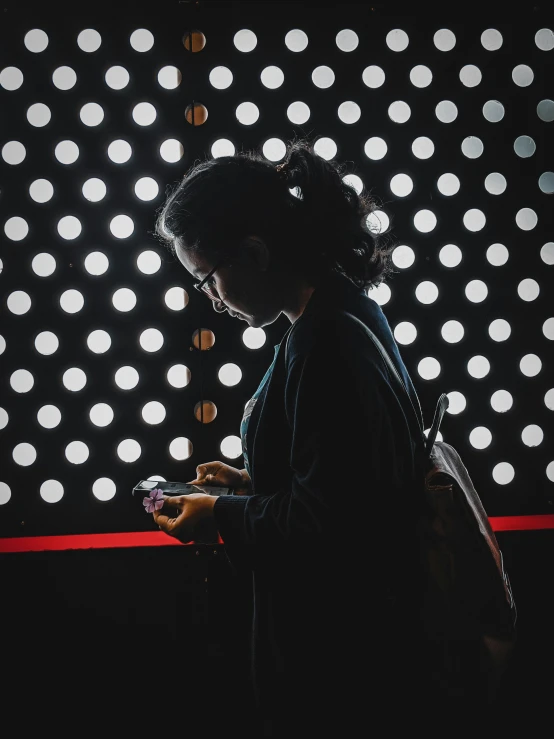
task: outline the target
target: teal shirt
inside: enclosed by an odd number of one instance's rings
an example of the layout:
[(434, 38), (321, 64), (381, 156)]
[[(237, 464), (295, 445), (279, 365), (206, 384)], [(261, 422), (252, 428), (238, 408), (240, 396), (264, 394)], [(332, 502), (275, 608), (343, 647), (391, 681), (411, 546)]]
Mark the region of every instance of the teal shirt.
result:
[(240, 426), (240, 431), (242, 447), (242, 451), (246, 470), (251, 478), (251, 471), (249, 461), (247, 446), (247, 432), (248, 426), (255, 404), (265, 385), (268, 382), (273, 370), (277, 356), (277, 354), (280, 344), (274, 345), (274, 357), (272, 362), (265, 374), (256, 391), (246, 405), (242, 420)]

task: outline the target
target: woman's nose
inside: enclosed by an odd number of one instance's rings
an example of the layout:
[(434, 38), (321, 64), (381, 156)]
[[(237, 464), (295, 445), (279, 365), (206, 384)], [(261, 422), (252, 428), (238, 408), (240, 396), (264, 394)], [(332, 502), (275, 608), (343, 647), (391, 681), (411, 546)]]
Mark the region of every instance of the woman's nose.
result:
[(213, 301), (213, 307), (216, 312), (223, 312), (225, 311), (225, 307), (223, 305), (220, 301)]

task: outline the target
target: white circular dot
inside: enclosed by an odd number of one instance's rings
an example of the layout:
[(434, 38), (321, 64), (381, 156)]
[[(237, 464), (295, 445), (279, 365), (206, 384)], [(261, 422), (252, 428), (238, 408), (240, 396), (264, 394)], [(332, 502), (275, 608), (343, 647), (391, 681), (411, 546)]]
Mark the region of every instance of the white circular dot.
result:
[(148, 352), (155, 352), (160, 350), (164, 342), (163, 334), (157, 329), (152, 328), (144, 330), (140, 335), (139, 341), (142, 348)]
[(1, 70), (0, 71), (0, 86), (9, 91), (13, 91), (19, 88), (23, 83), (24, 78), (20, 69), (13, 66), (8, 66)]
[(477, 279), (473, 279), (465, 286), (465, 294), (468, 300), (474, 303), (484, 302), (488, 294), (488, 287), (484, 281)]
[(394, 329), (394, 336), (397, 343), (404, 345), (408, 345), (413, 343), (417, 337), (417, 330), (414, 324), (410, 322), (405, 321), (398, 323)]
[(430, 281), (423, 281), (417, 285), (415, 292), (417, 300), (424, 304), (430, 304), (436, 301), (439, 293), (437, 285)]
[(467, 403), (465, 396), (461, 392), (457, 391), (452, 391), (447, 394), (449, 404), (447, 410), (448, 414), (457, 415), (465, 410)]
[(32, 261), (32, 268), (35, 273), (36, 274), (41, 277), (47, 277), (54, 273), (56, 266), (56, 261), (51, 254), (43, 252), (35, 256)]
[[(161, 158), (166, 162), (173, 163), (180, 161), (184, 154), (184, 147), (182, 143), (175, 139), (166, 139), (160, 146), (159, 150)], [(212, 153), (215, 157), (213, 153), (213, 146), (212, 149)]]
[(62, 381), (65, 388), (73, 392), (77, 392), (81, 390), (85, 387), (87, 381), (86, 374), (79, 368), (74, 367), (65, 371), (62, 377)]
[(40, 497), (47, 503), (54, 504), (60, 501), (64, 494), (64, 489), (62, 484), (58, 480), (49, 479), (42, 483), (39, 490)]
[(370, 88), (375, 89), (383, 85), (385, 81), (385, 72), (380, 66), (374, 65), (370, 65), (363, 70), (362, 79), (365, 85)]
[(20, 369), (13, 372), (10, 377), (10, 386), (15, 392), (22, 393), (30, 392), (34, 385), (34, 377), (28, 370)]
[(58, 407), (50, 404), (41, 407), (37, 413), (37, 420), (42, 427), (49, 429), (59, 426), (62, 416), (61, 412)]
[(134, 222), (129, 216), (122, 214), (114, 217), (110, 222), (109, 226), (111, 233), (117, 238), (122, 239), (130, 237), (134, 230)]
[(397, 52), (404, 51), (407, 47), (409, 43), (409, 38), (407, 33), (401, 29), (393, 29), (387, 34), (386, 39), (387, 46), (393, 51)]
[(109, 68), (105, 75), (106, 84), (111, 88), (117, 90), (122, 89), (128, 85), (130, 78), (128, 71), (124, 67), (115, 65)]
[(20, 164), (26, 158), (26, 148), (20, 141), (8, 141), (2, 148), (2, 158), (6, 163), (14, 166)]
[(482, 155), (484, 148), (483, 142), (478, 137), (474, 136), (469, 136), (464, 139), (462, 143), (461, 148), (463, 153), (466, 157), (471, 159), (475, 159)]
[(257, 44), (257, 38), (255, 33), (248, 29), (240, 29), (234, 36), (233, 40), (235, 45), (238, 50), (244, 53), (247, 53), (253, 50)]
[(51, 182), (45, 179), (38, 179), (33, 181), (29, 187), (29, 192), (30, 196), (35, 202), (42, 203), (48, 202), (53, 197), (54, 189)]
[(29, 234), (29, 227), (26, 221), (22, 218), (18, 216), (13, 216), (6, 221), (4, 225), (4, 232), (9, 239), (13, 241), (21, 241)]
[(411, 193), (413, 189), (413, 180), (409, 175), (401, 173), (393, 176), (390, 182), (390, 188), (394, 195), (401, 197), (405, 197)]
[(242, 380), (242, 371), (239, 366), (233, 363), (226, 363), (218, 370), (218, 377), (221, 383), (228, 387), (234, 387)]
[(406, 102), (402, 101), (395, 101), (389, 106), (388, 113), (390, 118), (394, 123), (402, 124), (408, 121), (411, 115), (411, 111), (410, 107)]
[(501, 194), (505, 192), (507, 186), (507, 182), (505, 177), (501, 174), (497, 172), (493, 172), (488, 175), (485, 179), (485, 188), (490, 194), (497, 195)]
[(57, 231), (62, 238), (66, 240), (73, 240), (81, 234), (82, 228), (81, 223), (77, 217), (68, 215), (70, 216), (65, 216), (60, 219), (57, 224)]
[(464, 225), (468, 231), (476, 232), (482, 230), (486, 224), (486, 217), (483, 211), (479, 209), (474, 208), (469, 210), (464, 213), (463, 220)]
[(171, 440), (169, 447), (169, 451), (172, 457), (177, 460), (181, 460), (188, 459), (192, 453), (192, 444), (188, 438), (184, 437), (179, 437)]
[(359, 43), (359, 38), (356, 32), (350, 29), (342, 29), (336, 36), (336, 42), (337, 46), (341, 51), (346, 52), (352, 52), (358, 47)]
[(25, 34), (24, 43), (28, 50), (34, 53), (39, 53), (43, 51), (47, 48), (49, 41), (48, 36), (42, 29), (32, 29)]
[(446, 244), (441, 249), (439, 253), (439, 260), (445, 267), (453, 268), (459, 265), (462, 260), (462, 251), (457, 245), (451, 244)]
[(131, 463), (137, 461), (140, 457), (142, 451), (139, 442), (133, 439), (125, 439), (119, 443), (117, 447), (117, 456), (124, 462)]
[(487, 447), (491, 444), (492, 440), (492, 435), (489, 429), (483, 426), (480, 426), (475, 428), (470, 432), (469, 437), (470, 444), (477, 449), (483, 449)]
[(554, 31), (549, 28), (543, 28), (536, 32), (535, 37), (535, 42), (538, 48), (544, 51), (549, 51), (554, 49)]
[(456, 43), (456, 36), (451, 30), (447, 29), (439, 29), (434, 35), (433, 40), (435, 45), (437, 49), (444, 52), (449, 51), (453, 49)]
[(315, 86), (321, 89), (328, 89), (335, 83), (335, 73), (331, 68), (325, 65), (320, 65), (313, 70), (312, 75), (312, 81)]
[(431, 157), (434, 153), (435, 148), (433, 141), (429, 138), (425, 136), (422, 136), (415, 139), (412, 144), (412, 151), (415, 156), (420, 159), (427, 159)]
[(539, 295), (540, 291), (540, 287), (536, 280), (530, 278), (526, 278), (521, 281), (518, 285), (517, 290), (519, 297), (526, 302), (530, 302), (537, 299)]
[(180, 389), (187, 386), (190, 382), (191, 378), (191, 372), (185, 365), (181, 364), (171, 366), (166, 375), (168, 383), (173, 387)]
[[(222, 90), (230, 87), (233, 81), (233, 75), (230, 69), (225, 66), (220, 65), (215, 67), (210, 71), (209, 78), (209, 82), (214, 88)], [(180, 72), (179, 75), (179, 82), (176, 84), (180, 84)], [(176, 76), (172, 75), (174, 82)], [(161, 85), (163, 83), (159, 80)], [(163, 86), (166, 87), (165, 83)], [(167, 67), (163, 69), (168, 69)]]
[(458, 112), (457, 106), (451, 101), (445, 100), (440, 102), (439, 102), (435, 109), (435, 113), (438, 120), (444, 123), (451, 123), (457, 118)]
[(520, 361), (519, 367), (522, 373), (523, 374), (528, 377), (533, 377), (539, 374), (542, 368), (542, 363), (539, 357), (535, 354), (526, 354)]
[(68, 90), (74, 87), (77, 80), (77, 76), (74, 70), (68, 66), (60, 66), (53, 72), (52, 77), (53, 84), (59, 89), (64, 90)]
[(508, 339), (511, 334), (511, 327), (507, 320), (503, 319), (494, 319), (490, 324), (488, 329), (489, 335), (491, 339), (497, 342), (504, 341)]
[(63, 164), (72, 164), (79, 158), (79, 148), (75, 142), (67, 140), (63, 140), (57, 144), (54, 151), (56, 159)]
[(110, 405), (106, 403), (97, 403), (89, 410), (89, 417), (92, 423), (96, 426), (102, 428), (106, 427), (112, 423), (114, 416), (114, 412)]
[(512, 71), (512, 78), (515, 84), (521, 87), (527, 87), (533, 83), (534, 77), (534, 72), (529, 66), (524, 64), (520, 64), (515, 67)]
[(253, 125), (259, 119), (260, 113), (258, 106), (251, 102), (245, 102), (238, 105), (236, 109), (236, 117), (239, 122), (244, 125)]
[(513, 404), (513, 397), (508, 391), (504, 390), (495, 391), (491, 397), (491, 406), (496, 412), (501, 413), (506, 412), (512, 408)]
[(22, 315), (26, 313), (30, 310), (32, 304), (30, 295), (26, 292), (21, 290), (18, 290), (11, 293), (7, 296), (7, 307), (9, 311), (16, 315)]
[(100, 124), (104, 118), (104, 110), (98, 103), (90, 102), (82, 106), (79, 113), (80, 118), (83, 123), (84, 124), (90, 127), (94, 127)]
[(131, 35), (129, 41), (133, 49), (138, 52), (147, 52), (154, 46), (154, 36), (148, 29), (141, 28), (134, 31)]
[(440, 364), (436, 358), (432, 357), (426, 357), (419, 361), (417, 368), (419, 374), (423, 379), (430, 380), (435, 379), (439, 376), (441, 369)]
[(481, 355), (476, 355), (469, 360), (467, 364), (468, 373), (475, 379), (481, 379), (490, 373), (490, 363), (488, 359)]
[(492, 476), (495, 482), (501, 485), (506, 485), (513, 481), (515, 475), (515, 471), (513, 465), (507, 462), (501, 462), (496, 464), (492, 472)]
[(526, 231), (532, 230), (537, 225), (538, 219), (536, 212), (530, 208), (522, 208), (517, 212), (516, 217), (516, 222), (519, 228)]
[(16, 464), (27, 467), (33, 464), (36, 460), (37, 456), (37, 452), (34, 446), (27, 442), (23, 442), (16, 445), (13, 450), (12, 456)]
[(309, 40), (307, 35), (302, 29), (293, 29), (288, 31), (285, 37), (285, 43), (288, 49), (296, 53), (303, 51), (307, 48)]
[(544, 321), (542, 328), (544, 336), (549, 340), (554, 341), (554, 318), (550, 317)]
[(50, 121), (52, 115), (50, 109), (47, 105), (41, 103), (37, 103), (30, 106), (27, 111), (27, 119), (30, 124), (35, 127), (45, 127)]
[(410, 80), (415, 87), (422, 88), (428, 87), (431, 84), (433, 76), (432, 72), (430, 68), (424, 65), (417, 65), (411, 69), (410, 74)]
[(411, 267), (415, 261), (415, 253), (413, 248), (403, 244), (398, 244), (392, 253), (392, 261), (398, 268), (405, 269)]
[(96, 354), (102, 354), (106, 352), (110, 349), (112, 341), (110, 335), (106, 330), (98, 329), (90, 332), (87, 337), (86, 342), (89, 349)]
[(534, 140), (530, 136), (526, 135), (522, 135), (517, 138), (514, 143), (514, 150), (517, 155), (522, 158), (526, 158), (531, 157), (535, 153), (536, 149), (536, 145)]
[(55, 353), (59, 347), (59, 339), (52, 331), (42, 331), (35, 337), (35, 347), (38, 353), (44, 356), (49, 356)]
[(349, 125), (357, 122), (361, 116), (361, 109), (359, 105), (352, 101), (345, 101), (339, 107), (337, 113), (340, 120), (344, 123)]
[(388, 148), (386, 143), (382, 138), (378, 137), (372, 137), (366, 141), (364, 146), (364, 150), (367, 157), (373, 160), (379, 160), (383, 158), (386, 154)]
[(483, 115), (487, 121), (494, 123), (498, 122), (502, 120), (505, 114), (505, 110), (503, 104), (496, 100), (489, 100), (484, 104), (482, 109)]
[(114, 482), (108, 478), (100, 478), (94, 482), (92, 488), (92, 493), (96, 499), (103, 502), (111, 500), (115, 495), (116, 491), (116, 487)]
[(437, 223), (436, 215), (430, 210), (426, 209), (422, 209), (416, 213), (413, 220), (415, 228), (422, 233), (429, 233), (436, 227)]
[(81, 441), (75, 440), (66, 445), (65, 451), (65, 455), (68, 461), (73, 464), (83, 464), (88, 458), (90, 454), (87, 444)]
[(151, 103), (145, 102), (141, 102), (134, 106), (132, 113), (133, 120), (140, 126), (149, 126), (156, 120), (157, 114), (156, 108)]
[(100, 34), (94, 29), (85, 29), (78, 34), (77, 43), (80, 49), (88, 53), (93, 53), (99, 48), (102, 42)]
[(133, 389), (138, 385), (139, 379), (139, 375), (136, 369), (130, 366), (124, 366), (117, 370), (114, 379), (117, 386), (123, 390), (129, 390)]
[(482, 45), (486, 50), (493, 51), (498, 50), (502, 46), (503, 40), (502, 34), (496, 29), (491, 28), (484, 31), (481, 35), (481, 41)]
[(479, 68), (475, 65), (470, 64), (466, 65), (460, 70), (459, 77), (463, 85), (470, 88), (474, 87), (479, 85), (482, 80), (482, 74)]
[(541, 258), (546, 264), (550, 265), (554, 265), (554, 242), (546, 242), (541, 248), (540, 254)]
[(142, 406), (141, 414), (144, 421), (151, 425), (158, 425), (164, 421), (167, 413), (164, 405), (158, 401), (149, 401)]
[(457, 343), (462, 340), (465, 332), (463, 325), (458, 320), (450, 320), (445, 322), (441, 328), (441, 334), (444, 340), (450, 344)]
[(451, 173), (445, 173), (439, 177), (437, 181), (437, 187), (441, 194), (448, 196), (452, 196), (458, 193), (460, 189), (460, 180), (455, 174)]
[(554, 172), (544, 172), (539, 179), (539, 187), (542, 192), (546, 194), (554, 194)]
[(538, 425), (534, 424), (530, 424), (523, 429), (521, 436), (524, 444), (529, 447), (534, 447), (539, 446), (542, 442), (544, 438), (544, 432)]
[(495, 243), (488, 247), (486, 254), (487, 260), (494, 266), (503, 266), (508, 261), (509, 255), (508, 249), (504, 245), (499, 243)]

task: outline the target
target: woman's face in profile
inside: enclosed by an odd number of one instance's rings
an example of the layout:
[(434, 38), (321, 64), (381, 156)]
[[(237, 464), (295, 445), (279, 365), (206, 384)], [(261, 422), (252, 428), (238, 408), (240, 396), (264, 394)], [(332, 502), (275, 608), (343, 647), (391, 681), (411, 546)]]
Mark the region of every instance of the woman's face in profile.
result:
[[(253, 327), (261, 327), (274, 322), (283, 310), (280, 299), (278, 286), (269, 267), (270, 257), (268, 248), (262, 240), (255, 237), (249, 237), (241, 246), (241, 251), (228, 266), (224, 264), (218, 268), (208, 281), (208, 286), (214, 294), (219, 295), (219, 300), (212, 298), (203, 292), (206, 300), (212, 300), (214, 309), (218, 312), (227, 311), (233, 317), (246, 322)], [(195, 281), (201, 281), (206, 277), (221, 259), (205, 253), (183, 249), (176, 243), (175, 248), (178, 259), (185, 268), (193, 277)]]

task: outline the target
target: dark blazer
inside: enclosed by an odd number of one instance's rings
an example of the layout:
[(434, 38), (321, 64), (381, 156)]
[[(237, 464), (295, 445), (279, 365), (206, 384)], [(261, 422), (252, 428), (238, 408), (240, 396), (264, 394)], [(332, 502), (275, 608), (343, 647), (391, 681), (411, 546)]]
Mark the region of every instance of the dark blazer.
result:
[(321, 726), (328, 729), (339, 709), (359, 716), (362, 684), (352, 671), (352, 661), (362, 667), (366, 659), (380, 675), (377, 689), (378, 704), (382, 704), (381, 691), (398, 679), (390, 660), (401, 646), (390, 647), (399, 629), (407, 628), (407, 607), (416, 549), (410, 534), (414, 511), (414, 449), (405, 412), (406, 399), (399, 396), (381, 356), (363, 329), (341, 312), (347, 310), (372, 329), (391, 356), (410, 393), (423, 429), (423, 421), (416, 393), (382, 309), (366, 292), (336, 271), (324, 279), (314, 291), (301, 317), (287, 330), (276, 353), (275, 364), (261, 391), (248, 422), (247, 443), (253, 489), (253, 496), (221, 496), (214, 506), (215, 519), (229, 559), (237, 570), (253, 572), (254, 613), (253, 636), (253, 670), (255, 690), (265, 711), (279, 720), (296, 711), (314, 731), (314, 712), (325, 717)]

